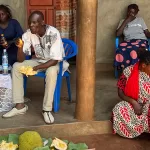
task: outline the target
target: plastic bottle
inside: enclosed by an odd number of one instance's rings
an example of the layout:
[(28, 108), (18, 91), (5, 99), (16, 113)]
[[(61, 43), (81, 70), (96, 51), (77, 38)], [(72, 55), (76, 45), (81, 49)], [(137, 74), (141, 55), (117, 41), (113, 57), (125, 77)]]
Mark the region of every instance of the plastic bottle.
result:
[(2, 70), (4, 75), (7, 75), (8, 73), (8, 55), (6, 49), (3, 50), (2, 61)]

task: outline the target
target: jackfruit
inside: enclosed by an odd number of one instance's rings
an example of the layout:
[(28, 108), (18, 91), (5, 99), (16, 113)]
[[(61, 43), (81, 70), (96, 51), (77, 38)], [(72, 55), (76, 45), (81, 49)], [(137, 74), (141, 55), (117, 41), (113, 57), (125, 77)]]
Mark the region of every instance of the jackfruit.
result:
[(43, 144), (41, 136), (35, 131), (27, 131), (25, 132), (19, 136), (19, 150), (32, 150), (38, 147), (43, 147)]

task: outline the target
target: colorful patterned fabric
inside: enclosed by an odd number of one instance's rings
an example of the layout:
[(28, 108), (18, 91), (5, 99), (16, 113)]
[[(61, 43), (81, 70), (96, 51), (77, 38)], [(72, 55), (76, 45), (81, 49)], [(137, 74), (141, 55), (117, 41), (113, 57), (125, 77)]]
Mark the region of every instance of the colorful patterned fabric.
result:
[(125, 87), (127, 79), (125, 75), (123, 74), (122, 74), (119, 79), (117, 83), (117, 87), (123, 91), (125, 90)]
[(148, 41), (146, 40), (140, 40), (132, 39), (134, 40), (126, 41), (122, 42), (119, 46), (116, 51), (115, 61), (114, 62), (114, 66), (120, 69), (123, 68), (125, 68), (131, 65), (134, 65), (138, 60), (137, 56), (137, 52), (138, 48), (143, 47), (148, 48)]
[[(150, 101), (150, 77), (146, 74), (143, 72), (139, 72), (139, 83), (138, 81), (139, 86), (139, 90), (137, 102), (143, 106), (142, 110), (142, 114), (138, 116), (138, 115), (135, 114), (133, 107), (131, 104), (125, 101), (122, 101), (120, 102), (114, 107), (113, 112), (113, 132), (118, 134), (121, 136), (129, 138), (133, 138), (138, 136), (144, 132), (148, 132), (149, 134), (150, 128), (150, 108), (149, 110), (150, 104), (149, 105)], [(127, 83), (133, 70), (134, 66), (130, 66), (125, 69), (119, 80), (117, 84), (118, 88), (124, 91)]]

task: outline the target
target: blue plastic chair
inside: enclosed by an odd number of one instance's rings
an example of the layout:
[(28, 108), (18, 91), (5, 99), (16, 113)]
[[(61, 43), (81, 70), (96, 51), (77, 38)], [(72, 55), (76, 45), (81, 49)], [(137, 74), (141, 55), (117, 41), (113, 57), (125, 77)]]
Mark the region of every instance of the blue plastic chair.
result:
[[(69, 100), (71, 103), (72, 98), (71, 97), (70, 77), (70, 73), (67, 71), (65, 71), (62, 77), (63, 62), (62, 60), (60, 63), (59, 61), (59, 73), (58, 73), (56, 86), (54, 94), (53, 109), (54, 112), (58, 112), (60, 107), (60, 96), (61, 92), (62, 78), (63, 77), (67, 78), (66, 79), (68, 91)], [(65, 58), (64, 56), (63, 60), (67, 60), (77, 55), (78, 51), (77, 45), (72, 41), (68, 39), (63, 38), (62, 40), (65, 51)], [(35, 75), (33, 76), (41, 77), (45, 79), (46, 75), (45, 77), (45, 71), (41, 71), (43, 72), (39, 72)], [(24, 93), (26, 93), (27, 82), (27, 78), (25, 75), (24, 77)], [(29, 56), (26, 57), (27, 61), (28, 60), (32, 58)]]
[[(118, 48), (119, 44), (119, 37), (116, 37), (115, 42), (115, 50)], [(118, 74), (119, 75), (117, 67), (115, 67), (115, 78), (118, 78)]]
[[(115, 49), (116, 47), (115, 51), (117, 49), (120, 43), (119, 37), (116, 37), (115, 42)], [(119, 73), (118, 72), (117, 68), (115, 66), (115, 78), (118, 78)], [(150, 37), (148, 40), (149, 47), (148, 49), (150, 52)]]

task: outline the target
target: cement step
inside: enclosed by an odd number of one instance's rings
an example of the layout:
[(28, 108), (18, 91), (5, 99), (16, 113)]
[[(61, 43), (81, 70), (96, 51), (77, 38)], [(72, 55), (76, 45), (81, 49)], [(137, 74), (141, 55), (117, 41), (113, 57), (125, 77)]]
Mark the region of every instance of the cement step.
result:
[(150, 150), (150, 135), (148, 134), (144, 134), (141, 136), (135, 139), (129, 139), (123, 138), (117, 135), (113, 135), (112, 132), (112, 125), (110, 121), (92, 121), (90, 122), (79, 122), (64, 124), (57, 124), (40, 126), (36, 126), (19, 128), (14, 128), (0, 129), (0, 135), (7, 135), (11, 133), (21, 134), (22, 133), (26, 131), (30, 131), (33, 130), (39, 132), (41, 136), (47, 138), (52, 137), (50, 138), (57, 137), (63, 139), (65, 139), (73, 142), (76, 143), (84, 142), (88, 145), (90, 149), (95, 148), (95, 150)]

